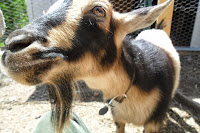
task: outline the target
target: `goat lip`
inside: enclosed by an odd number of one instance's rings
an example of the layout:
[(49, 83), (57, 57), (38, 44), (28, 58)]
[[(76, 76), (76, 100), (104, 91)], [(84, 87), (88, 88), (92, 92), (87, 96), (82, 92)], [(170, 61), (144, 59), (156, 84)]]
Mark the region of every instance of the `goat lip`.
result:
[(11, 71), (20, 71), (35, 67), (45, 65), (46, 63), (55, 62), (61, 59), (59, 58), (55, 58), (43, 59), (39, 59), (35, 60), (26, 58), (17, 58), (17, 55), (13, 54), (8, 52), (5, 52), (2, 57), (2, 63), (4, 67)]
[(33, 58), (33, 59), (37, 59), (35, 60), (39, 59), (46, 60), (51, 59), (55, 59), (59, 57), (60, 58), (65, 58), (65, 56), (63, 54), (54, 52), (50, 53), (44, 53), (46, 52), (42, 53), (38, 54), (40, 55), (35, 55), (34, 53)]
[(9, 63), (5, 66), (3, 67), (6, 67), (9, 72), (14, 73), (25, 73), (27, 71), (31, 71), (32, 68), (36, 68), (51, 62), (52, 61), (47, 61), (47, 59), (44, 63), (44, 61), (40, 62), (31, 62), (33, 63), (27, 62), (22, 62), (18, 63), (20, 62), (14, 63)]
[(31, 68), (35, 68), (35, 67), (44, 65), (44, 64), (52, 62), (52, 60), (43, 60), (41, 61), (34, 61), (30, 62), (26, 61), (22, 62), (16, 62), (8, 63), (5, 65), (10, 71), (15, 72), (25, 71), (31, 69)]

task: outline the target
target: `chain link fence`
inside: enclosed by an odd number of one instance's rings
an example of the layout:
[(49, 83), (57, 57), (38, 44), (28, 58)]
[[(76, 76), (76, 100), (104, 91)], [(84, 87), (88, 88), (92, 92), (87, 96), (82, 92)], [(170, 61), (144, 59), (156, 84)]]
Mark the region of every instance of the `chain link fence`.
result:
[(28, 18), (27, 7), (26, 0), (0, 0), (0, 7), (4, 15), (6, 24), (6, 31), (4, 35), (0, 40), (0, 47), (4, 46), (4, 42), (6, 38), (12, 31), (23, 27), (29, 23)]

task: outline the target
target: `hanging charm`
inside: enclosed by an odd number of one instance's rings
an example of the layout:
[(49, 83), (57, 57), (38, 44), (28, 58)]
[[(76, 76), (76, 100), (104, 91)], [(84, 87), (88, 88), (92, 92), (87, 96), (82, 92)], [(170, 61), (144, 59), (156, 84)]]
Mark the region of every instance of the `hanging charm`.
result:
[(105, 115), (108, 111), (110, 106), (111, 109), (115, 109), (114, 108), (117, 104), (122, 103), (125, 98), (126, 98), (126, 94), (122, 95), (124, 96), (117, 96), (113, 98), (110, 100), (111, 99), (107, 100), (104, 104), (106, 105), (104, 107), (99, 110), (99, 115)]
[(108, 111), (108, 106), (105, 105), (104, 107), (99, 110), (99, 115), (105, 115)]
[(134, 74), (130, 84), (128, 88), (124, 94), (120, 96), (119, 95), (111, 99), (109, 99), (104, 102), (105, 106), (99, 110), (99, 115), (105, 115), (108, 111), (110, 106), (111, 110), (112, 110), (120, 103), (121, 103), (127, 98), (127, 94), (131, 87), (134, 81), (135, 77), (135, 72)]

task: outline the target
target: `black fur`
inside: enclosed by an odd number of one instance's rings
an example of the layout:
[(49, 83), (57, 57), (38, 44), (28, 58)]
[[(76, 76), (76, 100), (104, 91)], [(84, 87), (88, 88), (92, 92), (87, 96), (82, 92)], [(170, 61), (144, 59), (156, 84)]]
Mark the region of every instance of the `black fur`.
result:
[(6, 65), (6, 61), (7, 51), (5, 51), (2, 56), (1, 58), (1, 62), (5, 67)]
[(161, 30), (168, 26), (169, 26), (170, 23), (165, 24), (165, 19), (162, 19), (156, 26), (155, 28), (157, 29), (161, 29)]
[[(57, 78), (53, 79), (53, 84), (47, 84), (47, 86), (49, 90), (49, 94), (50, 100), (52, 107), (52, 117), (51, 119), (54, 124), (54, 126), (57, 130), (61, 130), (63, 128), (64, 124), (68, 118), (66, 117), (69, 117), (69, 113), (70, 113), (71, 106), (73, 99), (73, 92), (71, 82), (71, 78), (70, 74), (66, 75), (58, 75), (61, 77), (54, 76)], [(61, 123), (58, 122), (61, 120)]]
[(39, 77), (40, 75), (45, 74), (45, 72), (49, 70), (50, 68), (51, 70), (52, 62), (45, 62), (47, 63), (43, 63), (43, 65), (40, 65), (40, 64), (33, 66), (35, 67), (29, 67), (31, 68), (27, 67), (26, 70), (26, 71), (30, 71), (30, 69), (33, 69), (33, 73), (31, 73), (31, 74), (27, 76), (26, 80), (28, 83), (33, 85), (42, 83), (42, 82)]
[(130, 80), (133, 76), (133, 72), (135, 71), (135, 79), (133, 84), (137, 85), (138, 87), (144, 91), (149, 92), (155, 88), (158, 88), (161, 94), (161, 98), (159, 103), (153, 114), (149, 120), (163, 120), (164, 115), (165, 117), (165, 112), (167, 111), (170, 100), (171, 102), (171, 97), (173, 86), (174, 76), (173, 78), (174, 73), (174, 69), (172, 63), (172, 61), (166, 53), (160, 48), (156, 46), (151, 43), (144, 40), (134, 40), (129, 37), (124, 38), (124, 43), (122, 49), (122, 60), (124, 67), (130, 78)]
[(39, 80), (38, 76), (33, 75), (35, 76), (31, 75), (29, 75), (28, 77), (27, 75), (26, 82), (33, 85), (38, 84), (39, 84), (43, 81)]
[(111, 21), (110, 28), (111, 26), (110, 31), (107, 35), (103, 30), (99, 28), (95, 18), (93, 18), (89, 16), (85, 16), (81, 21), (77, 30), (73, 41), (72, 40), (73, 47), (69, 50), (67, 52), (68, 57), (68, 61), (73, 61), (78, 59), (82, 56), (87, 52), (91, 52), (94, 57), (98, 57), (99, 53), (104, 49), (106, 54), (105, 54), (103, 58), (102, 56), (101, 63), (104, 66), (110, 64), (112, 64), (116, 58), (116, 53), (117, 55), (116, 48), (116, 47), (114, 43), (113, 36), (114, 27), (112, 22)]

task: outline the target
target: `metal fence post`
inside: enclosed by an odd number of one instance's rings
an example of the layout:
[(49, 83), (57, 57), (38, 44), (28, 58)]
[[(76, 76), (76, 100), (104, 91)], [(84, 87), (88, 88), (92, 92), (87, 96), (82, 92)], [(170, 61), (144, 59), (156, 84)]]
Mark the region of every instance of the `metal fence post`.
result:
[(144, 0), (145, 6), (146, 7), (151, 6), (152, 5), (152, 1), (154, 0)]

